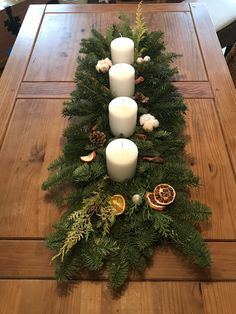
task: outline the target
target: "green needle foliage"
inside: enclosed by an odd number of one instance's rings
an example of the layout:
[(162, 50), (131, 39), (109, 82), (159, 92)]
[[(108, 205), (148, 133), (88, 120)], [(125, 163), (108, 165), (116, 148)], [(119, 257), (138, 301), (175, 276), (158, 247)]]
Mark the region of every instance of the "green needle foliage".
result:
[[(136, 15), (136, 23), (132, 30), (128, 16), (121, 14), (121, 23), (107, 28), (106, 37), (94, 29), (90, 38), (82, 40), (81, 49), (84, 58), (78, 58), (78, 67), (75, 75), (76, 89), (71, 95), (71, 100), (64, 104), (63, 115), (69, 118), (70, 123), (64, 134), (66, 141), (62, 156), (50, 165), (51, 176), (43, 183), (42, 188), (56, 196), (57, 204), (65, 209), (61, 218), (54, 226), (55, 232), (48, 237), (47, 246), (56, 252), (53, 259), (56, 263), (56, 279), (65, 281), (72, 278), (77, 273), (84, 270), (98, 271), (107, 266), (110, 285), (114, 289), (120, 289), (127, 280), (130, 271), (143, 272), (153, 255), (154, 248), (165, 243), (170, 242), (193, 262), (202, 267), (208, 267), (210, 263), (210, 256), (202, 237), (195, 228), (195, 224), (208, 219), (211, 210), (201, 202), (188, 200), (188, 188), (198, 186), (199, 180), (186, 165), (183, 158), (185, 139), (183, 135), (185, 107), (183, 99), (169, 79), (178, 71), (171, 67), (172, 60), (178, 56), (166, 52), (163, 42), (163, 34), (159, 32), (148, 32), (143, 19), (141, 5), (139, 5)], [(138, 123), (135, 134), (129, 138), (138, 146), (139, 154), (136, 176), (123, 183), (113, 182), (107, 175), (105, 156), (105, 147), (113, 139), (108, 122), (108, 104), (113, 98), (109, 88), (108, 73), (98, 73), (95, 66), (100, 59), (110, 58), (110, 42), (121, 35), (134, 40), (136, 57), (150, 56), (150, 62), (134, 63), (136, 77), (143, 76), (145, 81), (135, 86), (135, 91), (143, 94), (149, 100), (144, 103), (138, 98), (138, 117), (144, 113), (150, 113), (160, 121), (160, 127), (148, 133)], [(154, 190), (159, 183), (169, 183), (176, 191), (176, 200), (160, 212), (151, 209), (145, 197), (145, 192)], [(116, 194), (120, 194), (125, 198), (126, 204), (125, 212), (117, 217), (116, 210), (110, 205), (110, 198)], [(96, 150), (96, 158), (90, 163), (85, 163), (80, 160), (80, 156), (86, 156)], [(94, 142), (91, 137), (92, 132), (100, 132), (104, 139), (101, 143)], [(141, 200), (135, 204), (132, 199), (133, 194), (139, 194)], [(158, 162), (145, 161), (144, 157), (158, 157)], [(138, 137), (138, 133), (144, 135), (145, 139)]]

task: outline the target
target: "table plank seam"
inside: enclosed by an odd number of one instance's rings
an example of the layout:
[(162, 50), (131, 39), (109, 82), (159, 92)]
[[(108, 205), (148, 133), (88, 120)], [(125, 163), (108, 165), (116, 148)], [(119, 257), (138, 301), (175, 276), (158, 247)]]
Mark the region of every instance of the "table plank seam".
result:
[[(36, 34), (34, 38), (28, 58), (26, 66), (22, 77), (22, 81), (21, 83), (23, 82), (28, 68), (29, 63), (31, 59), (32, 54), (34, 50), (36, 41), (37, 41), (39, 33), (41, 29), (41, 25), (42, 25), (45, 14), (47, 4), (46, 6), (45, 4), (44, 10), (42, 14), (41, 20), (40, 20)], [(18, 89), (19, 91), (19, 88)]]
[(234, 178), (236, 184), (236, 169), (234, 168), (234, 164), (232, 159), (232, 155), (230, 153), (226, 138), (227, 138), (225, 131), (223, 127), (222, 122), (220, 118), (220, 115), (218, 107), (216, 103), (217, 103), (218, 99), (217, 94), (217, 90), (215, 90), (214, 103), (214, 107), (219, 123), (219, 124), (224, 141), (226, 152), (227, 153), (230, 164)]
[[(216, 109), (217, 117), (220, 122), (220, 126), (230, 163), (233, 170), (234, 182), (236, 181), (235, 147), (235, 122), (233, 122), (233, 118), (235, 118), (235, 101), (236, 99), (235, 88), (226, 63), (222, 54), (220, 44), (206, 8), (202, 5), (193, 3), (194, 4), (190, 4), (191, 8), (191, 14), (192, 14), (195, 27), (195, 31), (199, 40), (202, 54), (205, 61), (207, 75), (208, 75), (215, 100), (214, 105)], [(204, 33), (204, 29), (208, 28), (210, 32)], [(212, 49), (212, 55), (209, 54), (210, 49)], [(214, 63), (218, 61), (218, 65)]]
[(194, 29), (196, 36), (198, 44), (198, 47), (200, 52), (204, 67), (207, 78), (213, 94), (213, 91), (212, 86), (211, 86), (208, 72), (205, 59), (204, 56), (200, 42), (197, 30), (197, 28), (193, 14), (192, 9), (192, 4), (191, 6), (189, 2), (190, 9), (190, 13), (192, 18)]
[[(103, 6), (94, 8), (94, 4), (72, 4), (68, 7), (62, 4), (58, 8), (57, 5), (49, 4), (46, 8), (45, 14), (55, 14), (84, 13), (93, 13), (113, 12), (117, 12), (117, 4), (103, 4)], [(189, 3), (181, 2), (183, 3), (163, 3), (159, 4), (159, 12), (189, 12), (190, 8)], [(126, 4), (128, 3), (120, 3), (119, 6), (119, 11), (122, 11), (122, 7), (124, 7), (126, 12), (132, 11), (137, 8), (137, 4), (132, 3)], [(145, 6), (143, 6), (143, 12), (152, 12), (153, 9), (155, 9), (155, 4), (151, 3), (145, 3)]]
[[(43, 20), (45, 9), (46, 11), (46, 5), (44, 5), (44, 9), (41, 16), (38, 28), (31, 46), (29, 54), (26, 56), (28, 57), (24, 70), (22, 74), (21, 79), (17, 85), (15, 91), (15, 95), (14, 100), (12, 103), (11, 110), (10, 108), (9, 114), (7, 118), (6, 124), (4, 130), (2, 131), (2, 135), (0, 139), (0, 153), (3, 146), (10, 123), (12, 116), (13, 113), (15, 108), (15, 104), (17, 99), (17, 95), (22, 82), (24, 77), (32, 54), (33, 48), (35, 44), (38, 34), (39, 30)], [(41, 7), (43, 6), (41, 5), (40, 5)]]

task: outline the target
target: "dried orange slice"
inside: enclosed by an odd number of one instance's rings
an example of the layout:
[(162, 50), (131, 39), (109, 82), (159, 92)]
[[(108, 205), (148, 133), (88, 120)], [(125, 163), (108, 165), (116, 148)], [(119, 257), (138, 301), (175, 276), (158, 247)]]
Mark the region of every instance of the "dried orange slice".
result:
[(160, 184), (156, 186), (154, 190), (154, 198), (156, 202), (157, 203), (165, 206), (171, 204), (174, 200), (176, 196), (176, 193), (173, 187), (168, 184)]
[(85, 156), (81, 156), (80, 159), (82, 161), (88, 163), (93, 162), (91, 161), (95, 160), (96, 156), (96, 151), (92, 151), (91, 153)]
[(162, 206), (158, 204), (155, 200), (154, 195), (155, 194), (151, 192), (147, 192), (145, 195), (146, 199), (147, 198), (149, 206), (154, 209), (160, 211), (164, 210), (165, 206)]
[(115, 195), (113, 195), (110, 199), (109, 203), (114, 209), (115, 207), (116, 213), (116, 215), (120, 215), (124, 212), (126, 205), (126, 204), (125, 200), (123, 196), (119, 194)]

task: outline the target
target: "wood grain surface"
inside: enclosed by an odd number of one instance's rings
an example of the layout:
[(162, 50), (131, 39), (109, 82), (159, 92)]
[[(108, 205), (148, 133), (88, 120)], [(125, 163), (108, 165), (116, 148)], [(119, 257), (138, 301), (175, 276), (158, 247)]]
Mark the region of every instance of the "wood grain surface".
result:
[[(134, 274), (130, 276), (130, 280), (151, 280), (155, 281), (166, 280), (177, 280), (181, 281), (186, 280), (236, 280), (236, 269), (235, 265), (236, 255), (236, 242), (207, 242), (212, 258), (212, 265), (210, 270), (201, 270), (191, 264), (179, 253), (172, 248), (167, 246), (157, 250), (154, 257), (152, 264), (148, 267), (143, 275)], [(47, 249), (44, 240), (32, 240), (14, 239), (12, 240), (0, 240), (0, 280), (5, 278), (12, 279), (29, 278), (33, 279), (48, 278), (54, 279), (54, 264), (49, 263), (54, 253)], [(107, 272), (95, 273), (89, 273), (81, 272), (77, 278), (84, 279), (102, 280), (107, 279)]]
[(236, 283), (234, 282), (230, 283), (228, 282), (217, 282), (215, 283), (205, 283), (201, 285), (201, 292), (202, 290), (204, 309), (206, 314), (212, 314), (210, 313), (219, 314), (230, 314), (235, 312), (236, 304)]
[[(81, 39), (89, 36), (93, 27), (104, 34), (111, 21), (119, 23), (117, 12), (101, 12), (103, 13), (65, 14), (45, 14), (35, 46), (23, 81), (73, 81)], [(174, 61), (173, 66), (179, 68), (179, 73), (174, 79), (178, 81), (207, 81), (207, 77), (202, 59), (200, 50), (196, 36), (194, 32), (194, 26), (190, 12), (168, 12), (164, 14), (152, 12), (144, 14), (144, 18), (150, 30), (159, 30), (164, 32), (164, 39), (167, 51), (177, 53), (180, 57)], [(135, 15), (131, 14), (130, 16), (133, 24)]]
[(212, 210), (211, 218), (209, 222), (201, 225), (201, 227), (204, 237), (208, 239), (236, 239), (236, 186), (230, 160), (228, 156), (220, 122), (217, 113), (214, 101), (207, 99), (187, 100), (187, 105), (188, 109), (186, 121), (187, 122), (186, 135), (190, 137), (186, 149), (186, 153), (191, 155), (194, 159), (191, 167), (194, 173), (200, 177), (201, 183), (199, 189), (191, 189), (191, 195), (193, 199), (200, 200), (208, 205)]
[(89, 19), (87, 15), (71, 14), (46, 14), (42, 23), (34, 48), (25, 76), (24, 81), (73, 81), (74, 75), (76, 69), (81, 39), (90, 35), (93, 21), (93, 14)]
[(8, 124), (14, 107), (15, 99), (19, 86), (21, 82), (27, 66), (27, 64), (31, 54), (32, 47), (42, 20), (45, 7), (45, 5), (37, 5), (35, 8), (31, 7), (28, 12), (15, 43), (10, 57), (6, 65), (0, 81), (0, 100), (1, 98), (0, 107), (0, 148), (3, 141)]
[[(110, 291), (105, 282), (90, 282), (74, 283), (71, 288), (68, 294), (63, 294), (63, 290), (58, 287), (53, 281), (13, 281), (9, 282), (3, 280), (0, 284), (0, 302), (3, 303), (2, 314), (19, 313), (29, 314), (32, 313), (36, 314), (47, 313), (53, 314), (66, 313), (76, 313), (80, 314), (89, 313), (105, 314), (126, 313), (154, 314), (158, 313), (169, 314), (177, 313), (181, 314), (198, 313), (202, 313), (203, 309), (203, 302), (199, 283), (186, 283), (182, 284), (176, 283), (148, 283), (144, 282), (130, 283), (128, 287), (127, 292), (119, 297), (112, 296)], [(10, 292), (14, 303), (9, 300), (6, 291)], [(31, 298), (25, 297), (30, 294)], [(188, 303), (188, 308), (185, 307)]]
[[(57, 314), (71, 314), (75, 313), (80, 314), (88, 313), (99, 314), (111, 314), (120, 313), (125, 314), (129, 313), (146, 314), (200, 314), (204, 313), (209, 314), (233, 314), (236, 306), (236, 283), (216, 283), (212, 284), (204, 283), (195, 283), (187, 282), (183, 283), (169, 282), (160, 282), (156, 283), (150, 282), (130, 282), (127, 291), (119, 297), (111, 295), (111, 292), (105, 282), (93, 282), (87, 281), (79, 282), (75, 282), (69, 287), (60, 287), (53, 281), (30, 280), (8, 281), (0, 281), (0, 301), (2, 305), (1, 310), (1, 314), (10, 314), (14, 313), (19, 314), (40, 314), (44, 313)], [(10, 292), (11, 298), (8, 297)]]
[(1, 197), (0, 208), (0, 237), (44, 237), (49, 232), (51, 223), (58, 218), (58, 214), (53, 203), (46, 199), (46, 194), (41, 189), (42, 182), (47, 178), (48, 174), (47, 168), (52, 161), (59, 156), (62, 144), (62, 134), (67, 122), (61, 115), (62, 105), (63, 100), (25, 100), (21, 99), (16, 101), (14, 110), (5, 138), (0, 154), (0, 193)]
[[(47, 98), (45, 99), (54, 98), (60, 98), (64, 99), (70, 97), (70, 93), (75, 89), (75, 83), (69, 82), (22, 82), (17, 95), (17, 98)], [(178, 82), (174, 81), (173, 83), (178, 89), (181, 94), (182, 94), (184, 98), (213, 98), (213, 94), (209, 82), (199, 82), (201, 81), (193, 82)]]
[(81, 273), (67, 291), (56, 284), (54, 277), (55, 266), (49, 263), (53, 253), (46, 249), (44, 239), (52, 230), (51, 224), (56, 221), (60, 214), (45, 192), (41, 191), (41, 184), (48, 176), (47, 166), (59, 156), (64, 143), (62, 133), (68, 122), (61, 115), (63, 101), (69, 97), (75, 86), (73, 82), (79, 48), (81, 39), (89, 36), (92, 26), (103, 33), (109, 25), (118, 21), (119, 10), (127, 11), (133, 23), (137, 4), (107, 5), (39, 5), (30, 8), (0, 82), (0, 267), (0, 314), (78, 313), (85, 314), (95, 313), (190, 314), (234, 314), (236, 305), (236, 164), (236, 101), (235, 90), (212, 25), (205, 9), (197, 4), (178, 3), (180, 4), (143, 4), (144, 18), (150, 30), (160, 30), (164, 32), (164, 41), (168, 50), (183, 55), (174, 62), (180, 73), (173, 78), (173, 82), (185, 98), (188, 109), (186, 117), (187, 124), (185, 134), (189, 139), (186, 149), (186, 159), (194, 173), (200, 177), (201, 183), (199, 189), (191, 189), (191, 199), (197, 199), (212, 207), (212, 216), (209, 222), (199, 226), (210, 250), (212, 258), (212, 265), (210, 269), (202, 271), (191, 265), (178, 253), (167, 246), (156, 251), (153, 262), (143, 275), (131, 275), (129, 284), (120, 296), (114, 296), (107, 286), (107, 273), (93, 274)]
[(236, 96), (234, 84), (231, 77), (225, 60), (222, 56), (219, 42), (213, 29), (211, 21), (205, 7), (197, 4), (192, 4), (191, 6), (192, 12), (196, 27), (196, 31), (198, 36), (206, 66), (207, 71), (214, 95), (217, 112), (220, 118), (221, 126), (226, 144), (228, 153), (233, 167), (235, 179), (236, 177), (236, 122), (236, 111), (235, 107), (236, 101)]
[[(48, 5), (46, 8), (46, 13), (91, 13), (112, 12), (119, 13), (120, 11), (131, 12), (135, 12), (137, 7), (137, 3), (135, 4), (131, 4), (103, 4), (102, 6), (98, 5), (91, 4), (81, 5), (76, 4), (66, 5)], [(146, 4), (142, 7), (143, 12), (181, 12), (190, 11), (189, 5), (185, 2), (177, 4), (179, 5), (173, 4), (158, 4), (158, 10), (156, 4)]]

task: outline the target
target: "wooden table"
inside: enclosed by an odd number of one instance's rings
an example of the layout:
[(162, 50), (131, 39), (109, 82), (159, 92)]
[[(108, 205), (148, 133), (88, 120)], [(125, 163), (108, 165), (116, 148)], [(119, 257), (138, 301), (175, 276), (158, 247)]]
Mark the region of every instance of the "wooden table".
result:
[[(212, 255), (212, 266), (209, 272), (200, 271), (187, 263), (180, 255), (170, 249), (161, 250), (155, 256), (153, 264), (145, 273), (144, 277), (132, 277), (125, 294), (114, 300), (107, 286), (105, 273), (96, 278), (85, 277), (74, 285), (69, 294), (65, 295), (60, 292), (54, 279), (54, 266), (49, 264), (51, 253), (45, 248), (44, 239), (51, 230), (50, 226), (60, 214), (41, 189), (41, 184), (48, 174), (47, 169), (50, 162), (59, 156), (63, 143), (62, 132), (68, 122), (61, 115), (62, 105), (74, 88), (73, 80), (81, 38), (89, 36), (92, 26), (103, 32), (111, 22), (118, 22), (118, 5), (39, 5), (30, 7), (11, 55), (1, 79), (0, 88), (0, 236), (0, 312), (5, 314), (50, 313), (144, 313), (181, 313), (235, 313), (236, 301), (236, 187), (235, 183), (236, 167), (236, 109), (235, 90), (209, 17), (203, 6), (182, 4), (143, 5), (144, 17), (150, 30), (160, 29), (165, 32), (165, 41), (168, 50), (183, 54), (176, 62), (179, 69), (179, 75), (174, 82), (183, 94), (188, 108), (186, 133), (191, 137), (186, 151), (195, 157), (189, 164), (195, 174), (200, 175), (202, 186), (197, 190), (191, 191), (191, 196), (209, 205), (213, 209), (212, 217), (209, 223), (201, 225), (202, 234), (206, 240)], [(127, 4), (119, 7), (133, 16), (137, 5)]]

